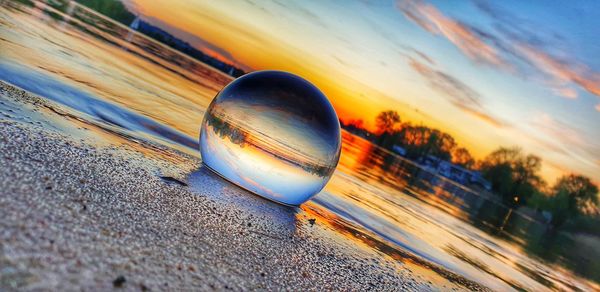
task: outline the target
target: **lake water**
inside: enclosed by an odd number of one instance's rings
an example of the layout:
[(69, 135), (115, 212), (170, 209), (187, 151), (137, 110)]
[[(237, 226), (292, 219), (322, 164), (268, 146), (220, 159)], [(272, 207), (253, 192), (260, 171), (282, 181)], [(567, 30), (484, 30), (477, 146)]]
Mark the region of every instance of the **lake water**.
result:
[[(369, 245), (396, 259), (421, 263), (434, 272), (440, 267), (496, 290), (524, 289), (529, 290), (597, 290), (600, 271), (596, 239), (546, 233), (543, 224), (519, 211), (510, 210), (477, 192), (429, 172), (411, 162), (386, 151), (357, 136), (343, 131), (343, 148), (339, 166), (326, 188), (302, 208), (328, 219), (331, 226), (353, 240)], [(80, 117), (96, 124), (106, 126), (129, 137), (156, 142), (199, 157), (197, 137), (204, 111), (215, 94), (232, 78), (87, 9), (69, 1), (14, 1), (0, 0), (0, 79), (73, 109)]]

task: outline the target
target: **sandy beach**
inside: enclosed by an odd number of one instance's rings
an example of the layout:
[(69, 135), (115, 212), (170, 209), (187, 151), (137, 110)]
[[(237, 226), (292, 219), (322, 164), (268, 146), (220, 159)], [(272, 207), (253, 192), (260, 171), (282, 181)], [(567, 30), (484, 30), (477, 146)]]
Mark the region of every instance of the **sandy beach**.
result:
[(248, 290), (414, 290), (485, 289), (469, 281), (446, 277), (412, 261), (393, 258), (374, 248), (343, 235), (310, 203), (300, 208), (283, 207), (250, 194), (221, 179), (202, 167), (200, 158), (172, 149), (120, 136), (69, 115), (58, 106), (2, 82), (0, 93), (0, 218), (0, 286), (12, 290), (109, 290), (116, 287), (131, 290)]

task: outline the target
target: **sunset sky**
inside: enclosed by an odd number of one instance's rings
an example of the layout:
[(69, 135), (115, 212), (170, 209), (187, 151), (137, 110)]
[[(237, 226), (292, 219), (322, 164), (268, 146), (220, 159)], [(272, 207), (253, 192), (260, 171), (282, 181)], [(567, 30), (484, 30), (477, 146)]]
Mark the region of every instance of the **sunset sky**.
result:
[(388, 109), (398, 110), (403, 121), (423, 124), (449, 132), (477, 158), (481, 158), (499, 146), (520, 146), (527, 152), (541, 156), (544, 160), (543, 175), (552, 183), (559, 174), (571, 172), (581, 173), (600, 181), (600, 1), (495, 1), (490, 3), (475, 1), (191, 1), (184, 0), (156, 1), (127, 0), (126, 5), (141, 17), (200, 48), (227, 59), (248, 70), (275, 69), (296, 73), (313, 82), (329, 97), (342, 119), (363, 118), (371, 128), (377, 112)]

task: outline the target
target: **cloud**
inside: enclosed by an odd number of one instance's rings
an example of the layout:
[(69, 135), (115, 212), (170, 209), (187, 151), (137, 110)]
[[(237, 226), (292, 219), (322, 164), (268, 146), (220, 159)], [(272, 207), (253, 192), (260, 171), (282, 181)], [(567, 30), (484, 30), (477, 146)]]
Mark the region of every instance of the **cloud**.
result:
[(480, 1), (476, 1), (476, 7), (490, 17), (491, 26), (484, 28), (471, 25), (445, 15), (434, 6), (423, 1), (417, 0), (404, 0), (396, 2), (398, 9), (410, 20), (431, 34), (443, 36), (454, 45), (466, 56), (478, 64), (489, 66), (514, 74), (539, 81), (556, 94), (568, 98), (577, 98), (577, 92), (573, 87), (578, 87), (600, 98), (600, 73), (594, 71), (567, 53), (567, 46), (561, 36), (538, 25), (533, 24), (506, 11)]
[(480, 63), (504, 66), (505, 64), (494, 47), (485, 42), (475, 33), (463, 24), (444, 15), (432, 5), (419, 1), (399, 1), (397, 5), (405, 16), (432, 34), (441, 35), (445, 37), (455, 45), (470, 58)]
[(600, 104), (597, 104), (595, 107), (595, 108), (599, 113), (600, 111)]
[(567, 61), (562, 61), (544, 52), (530, 46), (517, 46), (517, 49), (537, 67), (541, 71), (553, 77), (556, 82), (560, 84), (565, 84), (569, 82), (573, 82), (589, 92), (597, 96), (600, 96), (600, 74), (590, 71), (585, 65), (579, 64), (573, 64)]
[(563, 161), (570, 161), (568, 162), (579, 161), (583, 165), (594, 168), (597, 166), (595, 162), (600, 152), (600, 144), (596, 143), (583, 133), (572, 126), (560, 120), (559, 118), (543, 112), (537, 112), (532, 114), (528, 122), (524, 126), (522, 134), (535, 141), (549, 151), (552, 151), (563, 156)]
[(467, 113), (496, 127), (502, 127), (507, 124), (498, 118), (493, 116), (485, 110), (481, 103), (480, 94), (461, 81), (454, 77), (431, 67), (412, 58), (409, 58), (409, 64), (413, 70), (425, 78), (431, 87), (443, 95), (452, 104)]
[(556, 87), (551, 90), (557, 95), (562, 96), (566, 98), (573, 99), (577, 98), (577, 91), (574, 89), (570, 87)]
[(431, 65), (435, 65), (436, 63), (431, 57), (424, 53), (420, 51), (413, 48), (412, 51), (418, 56), (422, 59), (429, 63)]
[(545, 113), (537, 113), (532, 116), (531, 120), (531, 124), (535, 127), (536, 131), (543, 133), (553, 141), (555, 141), (573, 146), (584, 146), (587, 144), (583, 136), (573, 127), (553, 117), (549, 114)]

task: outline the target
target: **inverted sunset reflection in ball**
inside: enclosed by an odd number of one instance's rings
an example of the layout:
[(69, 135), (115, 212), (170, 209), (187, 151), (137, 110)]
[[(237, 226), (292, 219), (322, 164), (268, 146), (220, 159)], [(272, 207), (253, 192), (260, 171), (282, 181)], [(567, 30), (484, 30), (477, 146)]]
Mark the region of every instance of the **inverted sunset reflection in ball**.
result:
[(306, 201), (321, 190), (331, 177), (339, 160), (341, 145), (340, 127), (338, 118), (332, 106), (323, 93), (309, 82), (293, 74), (277, 71), (260, 71), (245, 75), (228, 84), (212, 101), (208, 108), (201, 126), (200, 146), (203, 163), (208, 167), (226, 179), (252, 192), (269, 199), (288, 205), (299, 205)]

